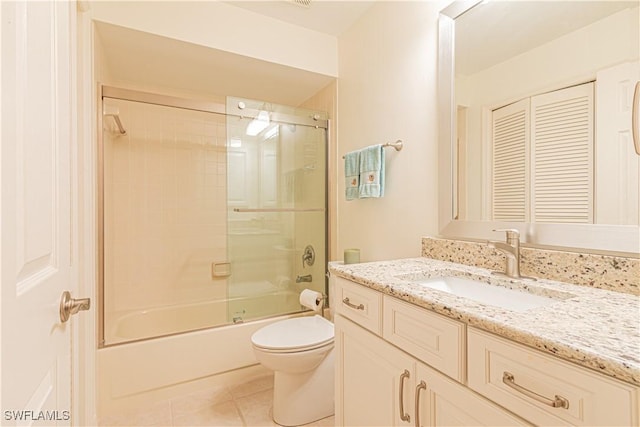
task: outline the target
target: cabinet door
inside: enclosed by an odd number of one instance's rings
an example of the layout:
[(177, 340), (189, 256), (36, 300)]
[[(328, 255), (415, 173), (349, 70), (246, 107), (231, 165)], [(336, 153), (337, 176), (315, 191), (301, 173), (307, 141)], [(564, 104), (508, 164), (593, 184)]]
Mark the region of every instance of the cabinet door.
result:
[[(336, 366), (336, 426), (409, 426), (413, 420), (414, 361), (411, 357), (374, 335), (341, 316), (336, 314), (335, 322)], [(401, 416), (404, 411), (405, 421)]]
[(412, 395), (416, 396), (416, 407), (414, 416), (417, 420), (416, 425), (425, 426), (503, 426), (530, 425), (507, 411), (425, 365), (418, 362), (415, 382), (416, 386), (415, 391)]

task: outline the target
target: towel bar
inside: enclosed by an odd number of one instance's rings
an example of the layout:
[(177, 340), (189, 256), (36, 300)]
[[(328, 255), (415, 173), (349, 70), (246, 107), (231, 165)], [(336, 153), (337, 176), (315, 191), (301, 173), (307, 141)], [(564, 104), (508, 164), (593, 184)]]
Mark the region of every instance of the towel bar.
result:
[[(402, 140), (398, 140), (394, 142), (388, 142), (382, 145), (384, 147), (392, 147), (397, 151), (401, 151), (403, 147), (403, 143)], [(342, 156), (343, 160), (345, 157), (346, 156)]]

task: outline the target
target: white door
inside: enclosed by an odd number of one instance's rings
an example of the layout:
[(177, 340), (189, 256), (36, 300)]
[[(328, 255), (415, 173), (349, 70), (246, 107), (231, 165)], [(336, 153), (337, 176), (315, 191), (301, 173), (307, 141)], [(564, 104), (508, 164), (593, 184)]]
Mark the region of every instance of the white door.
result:
[(1, 1), (1, 122), (0, 174), (1, 202), (0, 216), (1, 290), (1, 377), (2, 387), (0, 398), (2, 425), (70, 425), (71, 403), (71, 325), (60, 321), (59, 306), (63, 291), (68, 290), (75, 294), (76, 288), (71, 243), (73, 239), (71, 183), (71, 155), (75, 140), (74, 98), (72, 80), (74, 42), (71, 36), (75, 19), (75, 3), (66, 1), (12, 2)]
[(640, 63), (635, 61), (617, 65), (597, 72), (596, 89), (596, 168), (595, 187), (596, 209), (596, 223), (601, 224), (632, 225), (640, 225), (640, 158), (635, 151), (632, 135), (632, 107), (635, 84), (640, 78)]

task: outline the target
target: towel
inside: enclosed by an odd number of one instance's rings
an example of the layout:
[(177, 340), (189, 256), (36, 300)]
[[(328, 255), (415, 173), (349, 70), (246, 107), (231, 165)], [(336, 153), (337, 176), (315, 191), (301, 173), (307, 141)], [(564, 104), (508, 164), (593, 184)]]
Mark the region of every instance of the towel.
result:
[(383, 197), (384, 193), (385, 169), (385, 158), (383, 145), (379, 144), (360, 149), (360, 165), (359, 170), (360, 172), (358, 198), (374, 198)]
[(346, 200), (353, 200), (358, 198), (359, 190), (360, 160), (360, 151), (353, 151), (344, 155), (345, 163), (345, 192)]

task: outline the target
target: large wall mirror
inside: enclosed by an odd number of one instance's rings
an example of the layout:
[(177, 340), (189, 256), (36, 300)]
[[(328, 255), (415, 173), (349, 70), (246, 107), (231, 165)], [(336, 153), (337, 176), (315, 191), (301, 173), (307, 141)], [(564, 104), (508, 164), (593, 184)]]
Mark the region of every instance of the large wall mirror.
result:
[(492, 231), (496, 228), (519, 228), (523, 242), (538, 246), (578, 248), (591, 252), (620, 252), (637, 255), (640, 250), (640, 158), (633, 141), (632, 117), (640, 115), (634, 93), (640, 74), (640, 14), (638, 1), (484, 1), (467, 0), (455, 2), (441, 12), (439, 25), (440, 231), (445, 238), (500, 239), (501, 235)]

